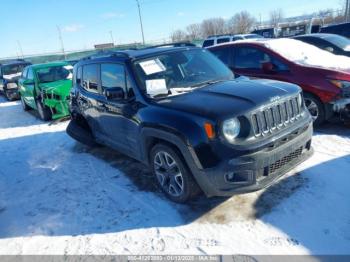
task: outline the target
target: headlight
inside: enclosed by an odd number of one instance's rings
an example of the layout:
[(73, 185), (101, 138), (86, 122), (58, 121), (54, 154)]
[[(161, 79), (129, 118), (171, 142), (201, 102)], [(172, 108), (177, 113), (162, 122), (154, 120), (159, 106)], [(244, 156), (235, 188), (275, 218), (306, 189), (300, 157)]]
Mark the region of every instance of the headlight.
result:
[(330, 80), (330, 82), (339, 88), (348, 88), (350, 87), (350, 83), (349, 81), (337, 80)]
[(15, 83), (7, 83), (6, 88), (9, 89), (17, 88), (17, 84)]
[(231, 143), (233, 143), (236, 137), (239, 135), (240, 131), (240, 123), (238, 119), (237, 118), (233, 118), (225, 121), (224, 122), (222, 128), (223, 133), (226, 139)]

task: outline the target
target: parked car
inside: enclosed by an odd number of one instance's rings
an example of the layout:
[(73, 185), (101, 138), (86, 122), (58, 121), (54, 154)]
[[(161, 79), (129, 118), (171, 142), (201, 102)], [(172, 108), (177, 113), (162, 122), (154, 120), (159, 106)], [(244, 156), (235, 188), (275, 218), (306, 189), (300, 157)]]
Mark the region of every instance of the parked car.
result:
[(349, 39), (339, 35), (333, 34), (328, 34), (321, 33), (317, 34), (310, 34), (302, 35), (294, 37), (293, 38), (315, 46), (319, 48), (330, 52), (336, 55), (339, 55), (350, 56), (350, 41)]
[(256, 34), (237, 34), (235, 35), (228, 34), (224, 35), (220, 35), (210, 36), (203, 42), (202, 47), (207, 47), (211, 46), (228, 42), (231, 42), (239, 40), (249, 39), (264, 38), (260, 35)]
[(350, 118), (350, 58), (342, 56), (337, 56), (313, 46), (294, 39), (263, 39), (254, 41), (246, 41), (239, 43), (231, 43), (209, 48), (212, 52), (226, 64), (235, 74), (249, 77), (270, 79), (288, 82), (299, 85), (303, 90), (305, 102), (317, 126), (332, 116), (334, 112), (340, 113), (342, 118)]
[(48, 120), (61, 118), (69, 115), (68, 108), (68, 100), (72, 83), (72, 74), (70, 71), (70, 65), (65, 62), (55, 62), (57, 63), (52, 63), (32, 65), (25, 68), (18, 82), (19, 84), (19, 90), (22, 106), (25, 111), (32, 109), (38, 110), (40, 118), (46, 121)]
[(325, 26), (320, 28), (320, 33), (327, 33), (340, 35), (345, 37), (350, 38), (350, 24), (348, 21), (347, 23), (343, 23), (331, 25)]
[(17, 60), (16, 60), (0, 63), (0, 90), (8, 100), (14, 100), (19, 98), (18, 89), (18, 80), (24, 68), (25, 67), (31, 64), (31, 63), (24, 61), (26, 60), (19, 59)]
[(157, 47), (144, 49), (114, 52), (107, 56), (86, 58), (75, 65), (70, 104), (71, 120), (66, 132), (78, 141), (89, 145), (104, 144), (142, 162), (150, 167), (160, 187), (171, 200), (184, 203), (202, 190), (208, 196), (227, 196), (237, 193), (252, 191), (268, 186), (279, 177), (305, 159), (311, 154), (312, 120), (304, 105), (300, 87), (292, 84), (266, 80), (235, 80), (231, 71), (218, 59), (207, 50), (189, 45), (166, 45), (161, 48)]

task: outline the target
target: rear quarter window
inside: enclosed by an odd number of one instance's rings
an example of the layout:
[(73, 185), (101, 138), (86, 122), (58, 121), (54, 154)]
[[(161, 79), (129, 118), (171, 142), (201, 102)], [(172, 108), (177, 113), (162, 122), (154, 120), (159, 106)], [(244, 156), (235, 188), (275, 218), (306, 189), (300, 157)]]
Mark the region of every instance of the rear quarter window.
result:
[(83, 66), (82, 81), (82, 87), (86, 90), (90, 92), (96, 93), (100, 92), (98, 91), (99, 81), (99, 65), (97, 64), (91, 64)]

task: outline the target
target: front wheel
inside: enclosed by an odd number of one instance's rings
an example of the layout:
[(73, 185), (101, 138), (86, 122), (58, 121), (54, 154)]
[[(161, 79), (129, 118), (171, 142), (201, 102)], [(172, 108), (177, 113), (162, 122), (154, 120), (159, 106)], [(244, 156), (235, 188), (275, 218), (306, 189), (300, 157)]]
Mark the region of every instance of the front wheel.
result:
[(305, 93), (304, 96), (305, 105), (312, 117), (315, 126), (318, 126), (324, 123), (325, 121), (325, 108), (323, 103), (316, 97), (310, 94)]
[(182, 203), (186, 202), (195, 197), (200, 191), (200, 190), (196, 182), (180, 156), (179, 153), (169, 146), (162, 144), (158, 144), (152, 148), (151, 153), (151, 160), (152, 170), (161, 189), (167, 196), (170, 199), (175, 202)]
[(41, 99), (37, 99), (36, 102), (37, 107), (39, 115), (42, 120), (47, 121), (52, 119), (52, 114), (50, 108), (46, 107), (48, 106), (43, 105), (43, 103), (39, 100)]

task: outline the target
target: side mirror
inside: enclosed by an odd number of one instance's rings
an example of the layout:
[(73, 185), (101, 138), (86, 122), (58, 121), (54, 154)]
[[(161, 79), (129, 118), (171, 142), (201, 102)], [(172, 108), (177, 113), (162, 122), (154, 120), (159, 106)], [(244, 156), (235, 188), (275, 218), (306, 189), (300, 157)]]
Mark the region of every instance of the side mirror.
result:
[(27, 79), (23, 81), (23, 84), (26, 85), (33, 85), (34, 84), (34, 80), (30, 79)]
[(110, 87), (112, 88), (107, 88), (104, 90), (104, 94), (107, 99), (110, 100), (120, 100), (124, 99), (124, 90), (120, 87)]
[(261, 65), (263, 71), (266, 73), (273, 73), (274, 71), (274, 65), (270, 62), (266, 62), (262, 63), (262, 67)]
[(332, 47), (326, 47), (325, 50), (332, 53), (334, 52), (334, 48)]

